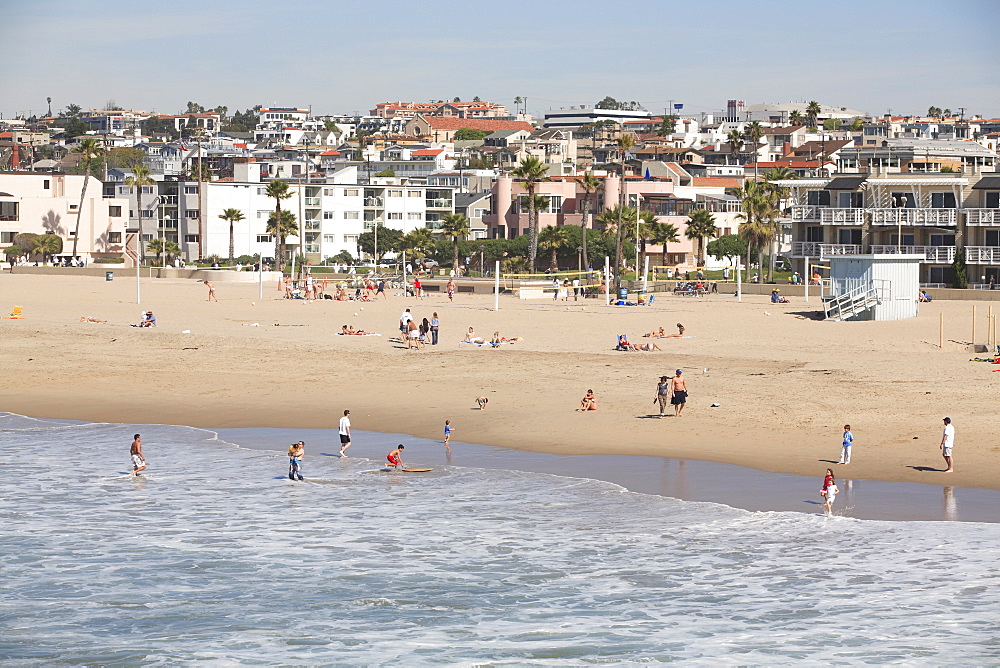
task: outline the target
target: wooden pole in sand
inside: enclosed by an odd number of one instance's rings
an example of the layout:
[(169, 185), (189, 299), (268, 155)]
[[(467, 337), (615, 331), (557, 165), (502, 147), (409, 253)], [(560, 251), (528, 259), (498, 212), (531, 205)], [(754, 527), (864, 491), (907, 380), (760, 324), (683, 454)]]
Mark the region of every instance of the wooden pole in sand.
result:
[(605, 261), (604, 277), (605, 289), (605, 293), (606, 305), (610, 305), (610, 260), (609, 256), (606, 256)]
[(972, 335), (971, 342), (973, 346), (975, 346), (976, 338), (976, 307), (974, 304), (972, 307)]
[(809, 261), (810, 257), (806, 257), (804, 267), (805, 265), (805, 269), (804, 294), (804, 301), (807, 302), (809, 301)]
[(944, 314), (939, 312), (939, 348), (943, 350), (944, 330)]
[(643, 282), (643, 291), (648, 293), (648, 284), (649, 262), (649, 257), (647, 254), (644, 259)]
[(495, 296), (494, 311), (499, 311), (500, 278), (500, 262), (498, 259), (495, 263)]
[(741, 256), (737, 256), (736, 261), (736, 291), (737, 301), (740, 302), (742, 301), (742, 279), (741, 266), (742, 260)]

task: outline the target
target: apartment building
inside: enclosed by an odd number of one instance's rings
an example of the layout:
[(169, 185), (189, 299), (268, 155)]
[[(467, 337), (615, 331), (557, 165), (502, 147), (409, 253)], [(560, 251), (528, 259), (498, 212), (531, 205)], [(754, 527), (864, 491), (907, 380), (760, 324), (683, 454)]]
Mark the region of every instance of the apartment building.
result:
[(990, 277), (1000, 282), (1000, 174), (983, 172), (972, 163), (959, 172), (885, 171), (835, 174), (828, 178), (811, 178), (781, 182), (791, 193), (787, 219), (792, 225), (793, 242), (790, 255), (801, 272), (807, 261), (821, 261), (833, 255), (865, 253), (887, 254), (914, 253), (922, 255), (921, 278), (923, 283), (949, 285), (952, 280), (952, 266), (957, 249), (964, 248), (971, 283), (988, 282)]
[(81, 191), (85, 179), (84, 175), (52, 174), (39, 174), (26, 172), (0, 173), (0, 249), (10, 245), (18, 233), (53, 234), (63, 238), (64, 256), (71, 253), (76, 231), (78, 212), (80, 216), (79, 237), (76, 255), (92, 262), (104, 258), (122, 258), (126, 257), (128, 200), (116, 197), (106, 198), (102, 196), (103, 184), (97, 179), (89, 178), (81, 209)]

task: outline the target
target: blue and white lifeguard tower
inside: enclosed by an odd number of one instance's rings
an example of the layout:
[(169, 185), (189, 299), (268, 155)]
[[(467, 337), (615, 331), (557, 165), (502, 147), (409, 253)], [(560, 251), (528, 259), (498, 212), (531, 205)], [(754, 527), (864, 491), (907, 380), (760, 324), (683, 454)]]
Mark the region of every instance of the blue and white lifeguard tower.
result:
[(824, 308), (827, 319), (846, 320), (868, 320), (887, 321), (917, 317), (919, 307), (919, 266), (926, 258), (920, 254), (867, 254), (830, 256), (830, 290), (824, 298)]

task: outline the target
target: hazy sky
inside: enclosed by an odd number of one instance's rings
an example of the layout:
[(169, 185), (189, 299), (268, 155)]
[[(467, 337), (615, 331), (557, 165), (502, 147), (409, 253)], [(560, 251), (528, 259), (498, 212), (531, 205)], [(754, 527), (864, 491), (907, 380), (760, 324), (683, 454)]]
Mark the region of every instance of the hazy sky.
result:
[(514, 96), (527, 97), (530, 112), (595, 102), (606, 96), (635, 101), (658, 113), (672, 100), (685, 104), (684, 113), (719, 110), (730, 97), (751, 103), (811, 100), (873, 113), (924, 113), (930, 104), (1000, 118), (1000, 77), (997, 73), (1000, 0), (839, 0), (675, 2), (671, 0), (498, 2), (399, 2), (175, 0), (171, 2), (96, 3), (85, 0), (1, 0), (0, 13), (0, 111), (6, 119), (20, 112), (45, 113), (47, 95), (55, 112), (70, 103), (101, 109), (109, 99), (124, 107), (171, 113), (182, 111), (187, 101), (242, 110), (254, 105), (311, 106), (316, 113), (364, 112), (379, 101), (480, 98), (512, 105)]

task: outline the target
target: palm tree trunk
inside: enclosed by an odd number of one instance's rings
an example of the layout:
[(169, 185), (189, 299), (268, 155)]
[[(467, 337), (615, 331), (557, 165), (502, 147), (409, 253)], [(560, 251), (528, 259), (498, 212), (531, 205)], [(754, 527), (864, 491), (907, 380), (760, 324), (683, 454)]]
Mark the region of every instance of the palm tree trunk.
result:
[(533, 183), (528, 183), (528, 190), (529, 216), (529, 271), (535, 273), (537, 252), (537, 237), (538, 233), (537, 224), (536, 209), (534, 199), (535, 190)]
[(144, 255), (144, 251), (142, 239), (142, 195), (142, 185), (137, 185), (137, 204), (138, 226), (137, 248), (138, 262), (141, 266)]
[(84, 183), (81, 191), (80, 200), (78, 207), (77, 218), (73, 244), (73, 256), (76, 257), (79, 237), (80, 226), (82, 214), (85, 195), (90, 175), (90, 165), (89, 161), (86, 161), (86, 171)]
[(581, 237), (582, 259), (583, 265), (585, 269), (589, 269), (589, 262), (587, 248), (587, 224), (591, 206), (589, 195), (588, 193), (584, 203), (584, 211), (581, 226)]
[(458, 276), (459, 250), (459, 246), (458, 237), (453, 237), (453, 270), (455, 275)]
[(234, 221), (230, 220), (229, 239), (229, 264), (232, 265), (234, 264)]
[(280, 199), (276, 198), (275, 221), (275, 255), (274, 260), (276, 269), (280, 271), (281, 269), (282, 241), (280, 232), (281, 226), (281, 212)]
[(764, 258), (763, 243), (757, 248), (758, 254), (758, 284), (763, 283), (763, 276), (764, 272), (763, 267), (763, 256)]

